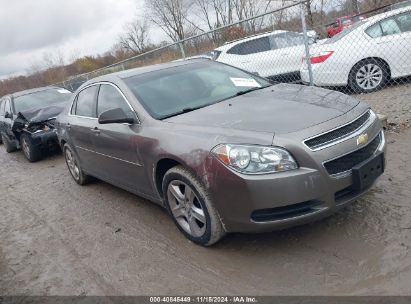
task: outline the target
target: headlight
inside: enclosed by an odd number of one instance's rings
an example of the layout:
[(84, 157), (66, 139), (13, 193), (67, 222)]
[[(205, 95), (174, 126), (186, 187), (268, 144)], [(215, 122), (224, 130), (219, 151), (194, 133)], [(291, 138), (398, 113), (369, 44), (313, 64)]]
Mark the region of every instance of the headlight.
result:
[(239, 172), (246, 174), (258, 174), (280, 172), (299, 168), (296, 162), (289, 152), (284, 149), (276, 147), (270, 147), (246, 145), (222, 144), (214, 148), (212, 152), (217, 158), (227, 166)]

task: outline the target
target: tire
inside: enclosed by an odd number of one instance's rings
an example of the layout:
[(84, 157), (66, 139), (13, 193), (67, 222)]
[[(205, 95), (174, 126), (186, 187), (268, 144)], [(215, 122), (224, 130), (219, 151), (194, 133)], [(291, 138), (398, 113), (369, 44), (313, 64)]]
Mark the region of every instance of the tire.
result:
[(79, 162), (75, 154), (68, 144), (63, 145), (63, 152), (66, 162), (68, 168), (71, 175), (77, 184), (82, 185), (84, 185), (90, 182), (90, 176), (84, 173), (80, 166)]
[(348, 82), (351, 88), (357, 93), (368, 93), (373, 92), (379, 90), (384, 87), (387, 82), (389, 78), (389, 67), (384, 61), (376, 59), (367, 59), (357, 63), (352, 69), (349, 75), (349, 80)]
[(206, 189), (196, 177), (188, 170), (181, 166), (176, 166), (167, 171), (163, 179), (162, 188), (167, 209), (178, 229), (190, 240), (199, 245), (208, 246), (212, 245), (219, 241), (226, 233), (217, 212), (212, 203), (211, 197)]
[(31, 162), (36, 162), (42, 159), (42, 153), (41, 148), (32, 144), (28, 134), (22, 134), (20, 140), (20, 142), (23, 153), (27, 159)]
[(3, 133), (1, 135), (2, 141), (6, 150), (7, 153), (11, 153), (16, 151), (17, 149), (17, 147), (11, 142), (9, 140)]

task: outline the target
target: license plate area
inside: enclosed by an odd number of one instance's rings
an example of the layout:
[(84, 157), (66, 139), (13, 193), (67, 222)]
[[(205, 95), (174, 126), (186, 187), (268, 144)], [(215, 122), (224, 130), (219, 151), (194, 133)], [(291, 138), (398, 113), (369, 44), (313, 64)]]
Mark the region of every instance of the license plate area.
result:
[(353, 182), (352, 189), (357, 191), (361, 191), (371, 186), (374, 182), (384, 171), (384, 152), (379, 152), (374, 158), (370, 159), (359, 164), (352, 168), (352, 172)]

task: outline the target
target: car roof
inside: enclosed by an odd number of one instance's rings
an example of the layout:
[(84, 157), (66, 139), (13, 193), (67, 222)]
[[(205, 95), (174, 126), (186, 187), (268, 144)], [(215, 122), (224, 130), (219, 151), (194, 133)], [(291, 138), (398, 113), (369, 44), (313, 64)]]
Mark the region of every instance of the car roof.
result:
[(202, 62), (212, 62), (208, 59), (189, 59), (182, 61), (176, 61), (165, 63), (141, 67), (113, 73), (104, 75), (92, 79), (83, 84), (81, 87), (83, 87), (93, 83), (105, 81), (111, 81), (118, 78), (122, 79), (144, 74), (156, 71), (167, 69), (180, 66)]
[(26, 90), (12, 93), (12, 94), (7, 95), (5, 96), (10, 96), (14, 98), (39, 92), (52, 89), (62, 89), (62, 88), (54, 86), (50, 86), (46, 87), (43, 87)]
[(400, 13), (409, 11), (411, 10), (411, 6), (406, 6), (408, 7), (404, 7), (396, 9), (395, 9), (385, 12), (380, 13), (376, 15), (369, 17), (366, 19), (365, 20), (365, 25), (366, 23), (368, 27), (369, 23), (372, 23), (377, 22), (384, 19)]
[(232, 47), (238, 44), (260, 38), (270, 36), (274, 34), (278, 34), (288, 32), (290, 31), (280, 30), (276, 30), (274, 31), (268, 32), (256, 35), (251, 36), (241, 39), (236, 40), (223, 45), (215, 49), (218, 51), (223, 51), (227, 50)]

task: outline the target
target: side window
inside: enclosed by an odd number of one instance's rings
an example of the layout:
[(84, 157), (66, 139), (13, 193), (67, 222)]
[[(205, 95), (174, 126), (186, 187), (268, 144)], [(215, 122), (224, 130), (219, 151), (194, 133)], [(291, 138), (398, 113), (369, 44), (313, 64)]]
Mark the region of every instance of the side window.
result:
[(285, 48), (290, 46), (290, 44), (287, 38), (286, 34), (280, 34), (272, 36), (271, 37), (273, 47), (275, 45), (276, 47), (272, 49), (278, 49)]
[(4, 110), (5, 100), (0, 100), (0, 116), (4, 116), (5, 112)]
[(267, 51), (271, 49), (270, 44), (269, 38), (267, 37), (261, 37), (263, 38), (259, 38), (241, 43), (237, 45), (230, 49), (227, 53), (232, 54), (246, 55), (256, 53), (263, 52)]
[(267, 37), (263, 37), (261, 38), (260, 38), (245, 42), (243, 45), (243, 54), (251, 54), (256, 53), (263, 52), (267, 51), (271, 49), (270, 46), (269, 38)]
[(76, 108), (76, 115), (81, 116), (87, 117), (96, 118), (95, 96), (96, 92), (98, 86), (94, 85), (83, 90), (79, 93), (77, 97)]
[(10, 101), (7, 99), (6, 98), (5, 104), (5, 108), (4, 110), (6, 114), (7, 112), (11, 114), (12, 112), (10, 106)]
[(285, 34), (288, 39), (290, 46), (294, 46), (303, 45), (304, 43), (304, 36), (300, 34), (296, 33), (289, 32)]
[(98, 117), (102, 113), (108, 110), (117, 108), (121, 108), (125, 113), (129, 115), (133, 115), (132, 111), (126, 101), (120, 93), (116, 88), (110, 85), (101, 85), (98, 96), (98, 102), (97, 109)]
[(402, 32), (410, 32), (411, 30), (411, 12), (409, 11), (407, 12), (399, 15), (394, 19), (396, 19), (399, 26)]
[(377, 38), (382, 36), (383, 35), (382, 30), (380, 24), (381, 23), (376, 23), (376, 24), (368, 28), (365, 32), (372, 38)]
[(390, 18), (391, 19), (387, 19), (380, 22), (383, 34), (384, 35), (391, 35), (401, 33), (401, 31), (398, 25), (394, 19)]

